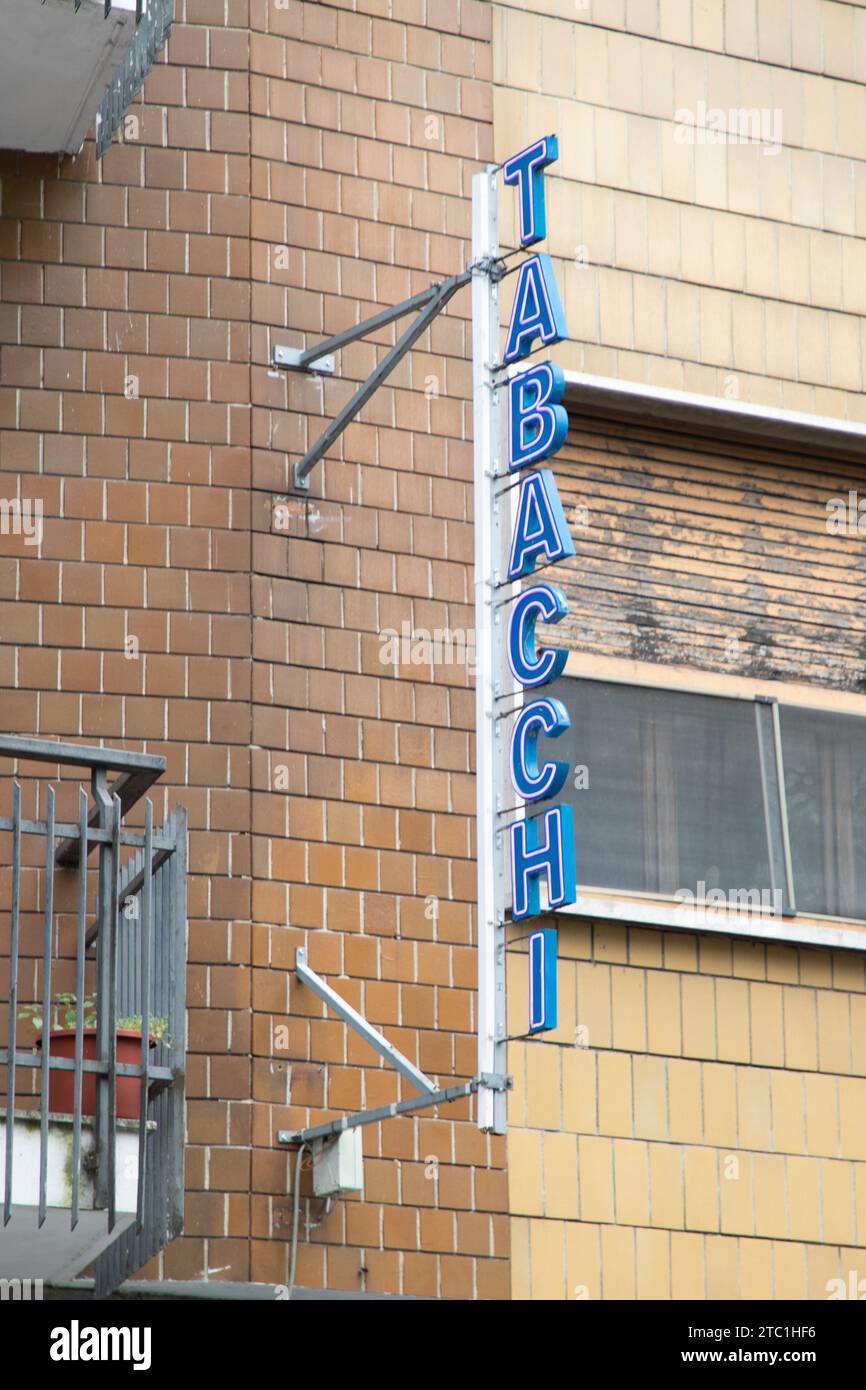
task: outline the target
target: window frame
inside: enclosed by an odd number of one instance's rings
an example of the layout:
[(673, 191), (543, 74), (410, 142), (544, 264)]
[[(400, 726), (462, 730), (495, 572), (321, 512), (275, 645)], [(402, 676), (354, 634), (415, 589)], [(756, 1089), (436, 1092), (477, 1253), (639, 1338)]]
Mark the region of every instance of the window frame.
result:
[[(766, 909), (747, 909), (689, 907), (664, 894), (607, 891), (595, 885), (579, 884), (575, 903), (555, 909), (555, 916), (614, 921), (675, 931), (708, 933), (784, 944), (866, 952), (866, 919), (862, 924), (854, 919), (803, 913), (781, 917)], [(793, 706), (818, 712), (850, 714), (866, 720), (866, 695), (797, 683), (756, 680), (743, 676), (581, 653), (571, 651), (562, 673), (563, 677), (743, 700), (773, 700), (778, 705)], [(550, 912), (542, 883), (542, 911)]]

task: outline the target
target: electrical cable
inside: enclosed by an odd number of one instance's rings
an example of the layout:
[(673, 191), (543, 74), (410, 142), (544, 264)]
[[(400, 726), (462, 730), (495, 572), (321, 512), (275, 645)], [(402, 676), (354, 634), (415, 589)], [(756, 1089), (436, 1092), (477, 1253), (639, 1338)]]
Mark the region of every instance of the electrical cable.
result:
[(299, 1145), (296, 1155), (293, 1198), (293, 1215), (288, 1290), (288, 1300), (291, 1300), (295, 1283), (300, 1210), (300, 1185), (301, 1167), (303, 1155), (308, 1146), (307, 1142), (303, 1142)]

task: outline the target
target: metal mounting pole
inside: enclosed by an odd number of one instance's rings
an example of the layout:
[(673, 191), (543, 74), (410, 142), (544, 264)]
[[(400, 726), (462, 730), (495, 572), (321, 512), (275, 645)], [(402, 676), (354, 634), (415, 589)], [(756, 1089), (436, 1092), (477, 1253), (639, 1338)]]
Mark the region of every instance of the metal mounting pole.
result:
[[(502, 658), (494, 612), (494, 600), (501, 552), (495, 488), (500, 445), (500, 395), (494, 371), (498, 365), (499, 323), (498, 277), (490, 271), (499, 258), (496, 166), (490, 166), (473, 177), (472, 243), (473, 395), (474, 445), (476, 685), (476, 816), (478, 971), (478, 1071), (481, 1076), (505, 1074), (505, 950), (503, 860), (503, 833), (496, 820), (496, 794), (502, 766), (501, 721), (494, 720), (494, 702), (498, 693), (497, 664)], [(505, 1092), (482, 1084), (478, 1092), (478, 1127), (498, 1133), (505, 1133)]]

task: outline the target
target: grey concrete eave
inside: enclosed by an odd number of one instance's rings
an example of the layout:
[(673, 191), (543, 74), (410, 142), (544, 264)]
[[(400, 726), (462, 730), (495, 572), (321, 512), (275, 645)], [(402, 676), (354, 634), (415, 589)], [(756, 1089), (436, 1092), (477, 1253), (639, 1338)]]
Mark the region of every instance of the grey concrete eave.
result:
[(83, 144), (104, 95), (120, 68), (136, 33), (135, 0), (114, 0), (106, 17), (104, 0), (82, 0), (77, 13), (71, 0), (0, 0), (0, 148), (39, 153), (77, 154)]

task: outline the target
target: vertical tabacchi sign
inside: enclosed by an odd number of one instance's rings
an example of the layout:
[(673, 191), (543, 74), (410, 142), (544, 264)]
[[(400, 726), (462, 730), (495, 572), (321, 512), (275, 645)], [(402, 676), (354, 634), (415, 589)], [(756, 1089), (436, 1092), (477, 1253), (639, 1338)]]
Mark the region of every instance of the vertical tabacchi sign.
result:
[[(510, 864), (512, 919), (537, 916), (541, 908), (540, 883), (545, 882), (548, 909), (576, 900), (572, 812), (566, 805), (533, 810), (560, 790), (570, 770), (566, 762), (546, 761), (539, 767), (538, 736), (556, 737), (570, 725), (562, 702), (534, 692), (561, 674), (566, 652), (538, 645), (536, 624), (556, 624), (567, 612), (563, 592), (544, 581), (521, 587), (539, 564), (550, 565), (575, 554), (552, 471), (530, 467), (557, 453), (567, 433), (563, 371), (546, 361), (512, 372), (502, 387), (498, 377), (538, 348), (566, 339), (568, 332), (550, 257), (534, 251), (519, 265), (502, 362), (497, 361), (499, 322), (497, 283), (492, 269), (498, 257), (496, 169), (490, 168), (475, 177), (473, 189), (473, 361), (474, 411), (478, 916), (479, 926), (479, 1073), (503, 1076), (505, 1068), (505, 840)], [(545, 168), (558, 158), (557, 138), (550, 134), (508, 159), (502, 167), (503, 181), (517, 189), (520, 249), (531, 247), (547, 235)], [(555, 1027), (555, 932), (547, 930), (535, 936), (529, 972), (531, 1033)], [(479, 1127), (505, 1132), (505, 1095), (484, 1085), (479, 1092)], [(507, 470), (500, 468), (500, 396), (508, 397)], [(503, 726), (515, 714), (507, 748), (503, 744)], [(532, 692), (515, 712), (513, 699), (523, 691)], [(523, 812), (513, 819), (515, 795)]]

